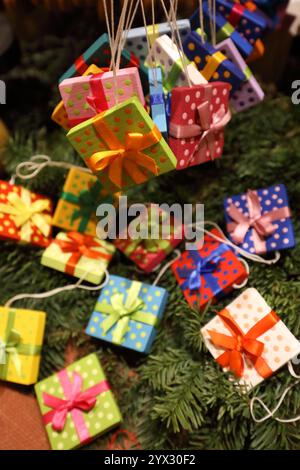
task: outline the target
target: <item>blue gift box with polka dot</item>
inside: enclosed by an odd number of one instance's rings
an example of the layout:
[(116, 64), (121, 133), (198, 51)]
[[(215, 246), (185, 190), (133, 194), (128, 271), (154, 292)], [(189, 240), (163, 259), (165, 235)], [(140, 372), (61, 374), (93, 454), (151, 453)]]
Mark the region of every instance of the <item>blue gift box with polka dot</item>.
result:
[(111, 275), (107, 286), (105, 286), (101, 292), (85, 332), (89, 335), (114, 344), (113, 337), (114, 331), (118, 324), (114, 324), (105, 334), (101, 325), (102, 325), (108, 315), (98, 310), (100, 303), (104, 303), (111, 304), (110, 300), (113, 294), (124, 294), (124, 302), (126, 302), (128, 291), (132, 285), (132, 282), (139, 284), (138, 299), (144, 303), (142, 311), (152, 317), (156, 318), (155, 326), (150, 325), (143, 322), (130, 319), (127, 330), (119, 345), (145, 354), (149, 353), (153, 342), (157, 333), (156, 327), (163, 315), (167, 301), (168, 295), (167, 291), (163, 288), (130, 280), (119, 276)]
[[(246, 233), (242, 243), (239, 244), (242, 248), (251, 253), (259, 254), (295, 247), (295, 240), (294, 231), (291, 217), (289, 216), (276, 219), (271, 222), (273, 226), (273, 232), (268, 236), (261, 236), (260, 239), (263, 243), (261, 247), (256, 243), (257, 237), (257, 233), (253, 233), (255, 229), (252, 224)], [(254, 192), (258, 197), (261, 215), (280, 213), (278, 210), (285, 210), (289, 211), (289, 203), (286, 188), (283, 184), (277, 184), (264, 189), (259, 189)], [(251, 219), (251, 207), (249, 208), (247, 193), (229, 197), (224, 200), (225, 218), (230, 239), (235, 242), (232, 237), (233, 232), (229, 227), (234, 221), (228, 213), (230, 206), (234, 205), (246, 218)]]

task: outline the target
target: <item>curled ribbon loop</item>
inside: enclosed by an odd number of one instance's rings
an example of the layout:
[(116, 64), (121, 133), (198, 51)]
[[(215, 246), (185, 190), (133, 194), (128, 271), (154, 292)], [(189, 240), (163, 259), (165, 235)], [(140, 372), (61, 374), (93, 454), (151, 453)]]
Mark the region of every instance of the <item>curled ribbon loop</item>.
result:
[(45, 200), (38, 200), (34, 202), (31, 202), (31, 196), (29, 191), (24, 188), (21, 188), (21, 194), (19, 195), (15, 193), (10, 193), (7, 197), (9, 204), (0, 203), (0, 212), (12, 215), (16, 227), (20, 228), (20, 238), (24, 241), (29, 241), (32, 234), (32, 225), (37, 227), (45, 237), (49, 236), (51, 228), (51, 217), (47, 214), (43, 214), (44, 211), (49, 210), (49, 201)]
[(273, 372), (266, 362), (262, 357), (264, 349), (264, 343), (257, 339), (271, 328), (280, 320), (274, 311), (272, 311), (260, 320), (244, 334), (239, 326), (232, 317), (226, 308), (217, 314), (231, 334), (231, 336), (214, 331), (208, 330), (211, 342), (216, 346), (226, 350), (215, 360), (224, 368), (227, 367), (239, 378), (243, 377), (244, 367), (244, 361), (246, 357), (253, 365), (258, 373), (264, 378), (269, 377)]
[(111, 129), (106, 123), (101, 115), (92, 121), (96, 131), (108, 147), (109, 150), (100, 151), (95, 153), (90, 157), (85, 160), (87, 164), (93, 172), (99, 172), (108, 169), (108, 175), (113, 184), (119, 188), (124, 187), (123, 176), (123, 170), (136, 184), (140, 184), (148, 180), (145, 174), (145, 170), (155, 175), (158, 175), (158, 168), (154, 159), (143, 152), (143, 151), (159, 142), (161, 138), (160, 132), (155, 125), (151, 131), (146, 134), (135, 132), (130, 132), (126, 134), (124, 144), (118, 139)]
[(279, 209), (275, 209), (270, 212), (263, 214), (258, 196), (256, 192), (252, 190), (247, 190), (246, 197), (248, 207), (249, 215), (248, 217), (237, 209), (238, 208), (233, 204), (230, 205), (228, 209), (228, 214), (234, 222), (227, 223), (227, 228), (233, 241), (238, 244), (242, 244), (248, 231), (251, 227), (253, 230), (253, 239), (254, 247), (257, 253), (262, 253), (266, 252), (266, 246), (265, 239), (275, 232), (276, 228), (273, 222), (281, 219), (291, 217), (290, 209), (286, 206)]
[(20, 334), (14, 330), (10, 330), (7, 336), (6, 340), (0, 339), (0, 365), (6, 365), (8, 362), (8, 357), (9, 355), (15, 367), (16, 371), (19, 376), (21, 375), (21, 362), (18, 351), (18, 345), (20, 344), (21, 338)]

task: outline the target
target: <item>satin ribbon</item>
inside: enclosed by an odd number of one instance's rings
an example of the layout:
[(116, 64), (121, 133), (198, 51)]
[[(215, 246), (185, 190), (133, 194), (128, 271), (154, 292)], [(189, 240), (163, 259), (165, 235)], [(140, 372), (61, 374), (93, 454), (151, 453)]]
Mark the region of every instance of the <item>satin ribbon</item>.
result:
[(205, 66), (201, 71), (201, 73), (206, 80), (209, 81), (215, 72), (222, 63), (227, 59), (223, 53), (219, 51), (218, 51), (213, 54), (214, 55), (209, 55), (208, 58), (207, 62)]
[(147, 35), (149, 39), (150, 46), (152, 47), (154, 43), (159, 36), (159, 25), (157, 24), (155, 24), (153, 29), (153, 25), (151, 25), (147, 26)]
[(155, 326), (158, 320), (156, 316), (148, 312), (143, 311), (145, 305), (143, 301), (137, 297), (141, 288), (141, 284), (133, 280), (130, 287), (127, 291), (127, 296), (125, 301), (125, 294), (117, 293), (112, 295), (110, 300), (112, 304), (108, 304), (103, 302), (97, 302), (95, 309), (98, 312), (109, 316), (102, 322), (101, 326), (104, 334), (106, 334), (111, 328), (115, 327), (112, 333), (112, 341), (117, 344), (121, 343), (127, 331), (128, 325), (130, 320), (141, 322), (148, 325)]
[(206, 257), (201, 256), (196, 250), (191, 250), (188, 257), (192, 258), (194, 266), (192, 270), (188, 268), (177, 268), (177, 271), (180, 277), (186, 279), (181, 285), (181, 289), (188, 289), (191, 291), (200, 289), (202, 285), (203, 277), (215, 296), (217, 296), (220, 289), (217, 279), (212, 275), (219, 266), (220, 262), (224, 260), (224, 254), (231, 249), (224, 243), (221, 244)]
[[(76, 208), (72, 214), (71, 221), (73, 224), (77, 219), (81, 219), (77, 231), (84, 232), (86, 229), (91, 217), (96, 214), (96, 211), (99, 204), (100, 195), (102, 188), (100, 181), (96, 181), (89, 189), (81, 191), (78, 195), (68, 192), (63, 192), (60, 198), (67, 201), (67, 202), (75, 204), (80, 207)], [(112, 202), (112, 198), (113, 197), (109, 196), (104, 198), (103, 202)]]
[(232, 25), (228, 22), (227, 22), (217, 31), (216, 35), (216, 39), (217, 43), (227, 38), (230, 38), (235, 31), (235, 30)]
[(243, 16), (246, 9), (245, 8), (243, 5), (236, 3), (232, 6), (232, 7), (231, 11), (227, 18), (228, 22), (234, 27), (237, 27), (240, 21)]
[(245, 78), (245, 82), (249, 81), (253, 75), (252, 71), (251, 70), (247, 65), (242, 72), (244, 74)]
[(17, 375), (20, 377), (22, 373), (22, 365), (20, 355), (31, 356), (36, 356), (40, 355), (41, 351), (41, 346), (28, 344), (23, 343), (21, 334), (14, 327), (15, 316), (16, 314), (14, 310), (9, 310), (7, 322), (3, 338), (0, 337), (0, 379), (6, 379), (7, 377), (9, 361), (13, 362)]
[(264, 349), (264, 343), (257, 339), (274, 326), (280, 319), (273, 310), (260, 320), (245, 334), (243, 332), (228, 310), (225, 309), (217, 314), (231, 334), (230, 336), (215, 331), (209, 330), (210, 339), (214, 346), (219, 347), (226, 350), (215, 360), (224, 368), (227, 367), (238, 377), (242, 378), (244, 370), (244, 361), (246, 357), (252, 363), (259, 375), (265, 378), (269, 377), (273, 372), (266, 362), (262, 357)]
[(104, 380), (93, 386), (83, 391), (83, 377), (73, 370), (73, 379), (72, 383), (65, 368), (57, 374), (57, 376), (63, 389), (65, 399), (54, 396), (44, 392), (42, 396), (44, 405), (52, 409), (43, 415), (43, 421), (45, 425), (51, 424), (53, 430), (60, 432), (64, 429), (68, 415), (70, 412), (80, 443), (85, 443), (89, 441), (91, 437), (83, 416), (83, 412), (87, 412), (91, 410), (95, 407), (97, 401), (97, 397), (110, 389), (108, 382)]
[(273, 223), (274, 221), (286, 218), (291, 217), (291, 213), (289, 207), (286, 206), (282, 208), (273, 210), (262, 215), (262, 211), (259, 199), (256, 191), (248, 190), (246, 194), (247, 206), (248, 206), (249, 216), (247, 216), (238, 210), (238, 208), (233, 204), (229, 205), (228, 214), (234, 222), (227, 223), (227, 229), (230, 234), (233, 241), (238, 244), (242, 244), (249, 229), (252, 228), (253, 243), (256, 253), (266, 253), (266, 245), (265, 238), (269, 237), (275, 232), (276, 228)]
[(76, 265), (81, 258), (83, 256), (94, 260), (101, 259), (109, 262), (113, 255), (107, 253), (103, 253), (92, 249), (95, 248), (101, 248), (102, 246), (100, 241), (95, 240), (92, 236), (86, 235), (76, 232), (69, 232), (66, 234), (69, 240), (55, 239), (54, 243), (56, 243), (64, 253), (71, 253), (71, 257), (69, 259), (66, 264), (65, 272), (71, 275), (73, 275), (76, 268)]
[[(173, 64), (167, 75), (164, 67), (161, 67), (163, 78), (163, 87), (166, 92), (171, 92), (174, 87), (175, 87), (178, 80), (180, 76), (184, 71), (181, 58), (178, 58)], [(187, 65), (191, 62), (186, 59)]]
[(119, 188), (124, 187), (123, 176), (123, 170), (137, 185), (147, 181), (147, 177), (141, 168), (155, 175), (158, 175), (158, 168), (153, 158), (142, 152), (161, 140), (161, 133), (155, 125), (149, 133), (145, 134), (137, 132), (127, 132), (123, 143), (121, 142), (114, 133), (109, 125), (105, 121), (105, 116), (100, 115), (93, 119), (93, 125), (96, 132), (108, 147), (108, 150), (97, 152), (84, 161), (94, 173), (108, 169), (108, 176), (112, 183)]
[(88, 66), (88, 64), (86, 63), (83, 55), (82, 55), (78, 57), (74, 64), (76, 70), (79, 75), (83, 75), (86, 70), (87, 70)]
[(16, 227), (20, 229), (20, 240), (30, 242), (32, 234), (32, 225), (38, 228), (45, 237), (49, 236), (51, 228), (51, 217), (47, 214), (43, 214), (44, 211), (49, 210), (49, 201), (45, 200), (36, 200), (35, 202), (31, 202), (31, 194), (27, 189), (21, 188), (20, 196), (14, 192), (9, 193), (7, 197), (8, 203), (0, 203), (0, 213), (12, 215)]
[(105, 94), (102, 81), (100, 79), (104, 72), (98, 73), (90, 76), (89, 79), (90, 90), (91, 94), (86, 97), (86, 100), (89, 105), (97, 114), (103, 111), (108, 109), (108, 105)]
[(187, 125), (177, 124), (171, 121), (169, 127), (169, 134), (173, 137), (180, 139), (196, 137), (200, 137), (199, 142), (194, 151), (189, 157), (188, 162), (192, 161), (196, 153), (201, 151), (200, 147), (204, 143), (209, 151), (211, 159), (214, 159), (215, 149), (215, 134), (223, 130), (231, 118), (231, 114), (229, 110), (225, 111), (225, 107), (220, 107), (218, 111), (213, 116), (210, 108), (213, 86), (209, 84), (205, 86), (205, 100), (197, 107), (195, 124)]

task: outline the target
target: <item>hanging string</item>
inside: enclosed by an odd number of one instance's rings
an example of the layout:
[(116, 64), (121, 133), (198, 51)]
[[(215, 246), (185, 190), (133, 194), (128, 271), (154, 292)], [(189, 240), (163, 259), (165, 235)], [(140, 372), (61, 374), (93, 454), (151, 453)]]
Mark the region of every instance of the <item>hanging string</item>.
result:
[(174, 258), (168, 262), (162, 267), (157, 276), (152, 284), (153, 285), (157, 285), (161, 278), (173, 263), (181, 256), (181, 252), (178, 250), (174, 250), (175, 258)]
[(204, 23), (203, 6), (203, 0), (199, 0), (199, 20), (200, 32), (200, 36), (203, 44), (205, 41), (205, 32)]
[(216, 0), (208, 0), (209, 18), (210, 32), (211, 42), (214, 47), (216, 44)]
[(114, 24), (114, 9), (113, 0), (110, 1), (110, 8), (111, 20), (109, 20), (108, 9), (107, 4), (107, 0), (103, 0), (103, 4), (106, 23), (107, 30), (109, 39), (109, 44), (111, 52), (110, 70), (114, 71), (113, 72), (114, 90), (113, 89), (115, 102), (117, 103), (118, 97), (117, 92), (116, 73), (115, 50), (115, 42), (114, 37), (115, 39), (114, 33), (115, 29)]
[(89, 273), (85, 273), (75, 284), (71, 284), (61, 287), (55, 288), (51, 290), (41, 293), (24, 293), (16, 295), (10, 299), (5, 303), (5, 307), (10, 307), (15, 302), (19, 300), (30, 298), (35, 299), (43, 299), (51, 297), (56, 295), (62, 292), (78, 289), (86, 290), (91, 291), (95, 291), (99, 290), (105, 286), (106, 286), (109, 280), (109, 272), (104, 268), (105, 276), (105, 280), (100, 284), (96, 286), (91, 286), (83, 285), (82, 283), (88, 274)]
[[(156, 88), (158, 85), (157, 80), (156, 65), (156, 61), (154, 56), (151, 51), (151, 44), (149, 36), (147, 24), (146, 19), (145, 11), (144, 7), (143, 0), (140, 0), (141, 9), (144, 26), (145, 30), (147, 43), (148, 51), (148, 56), (150, 59), (150, 65), (153, 72), (152, 76), (154, 85)], [(154, 12), (154, 9), (152, 12), (152, 33), (154, 38), (155, 30), (155, 24), (154, 22), (155, 16), (153, 16)], [(152, 6), (154, 5), (154, 1), (152, 0)], [(155, 51), (154, 49), (154, 53), (155, 55)]]
[[(124, 48), (127, 38), (129, 30), (130, 30), (135, 17), (139, 2), (136, 2), (134, 9), (133, 8), (134, 2), (131, 0), (129, 4), (128, 0), (124, 2), (122, 11), (123, 15), (122, 22), (120, 19), (119, 30), (119, 35), (117, 39), (117, 70), (119, 70), (122, 51)], [(126, 17), (126, 22), (125, 20)]]
[(233, 284), (233, 288), (235, 289), (239, 289), (243, 288), (247, 285), (249, 277), (250, 272), (250, 268), (249, 265), (245, 259), (241, 258), (238, 260), (243, 263), (241, 264), (244, 264), (245, 269), (247, 273), (247, 276), (243, 282), (240, 283), (242, 284)]
[(70, 163), (59, 161), (52, 160), (49, 156), (41, 154), (33, 156), (27, 161), (18, 164), (15, 170), (15, 174), (11, 177), (10, 181), (11, 185), (15, 183), (15, 179), (18, 178), (22, 180), (28, 180), (33, 178), (37, 176), (44, 168), (49, 167), (54, 167), (66, 169), (70, 169), (74, 168), (87, 173), (92, 173), (88, 168), (75, 165)]

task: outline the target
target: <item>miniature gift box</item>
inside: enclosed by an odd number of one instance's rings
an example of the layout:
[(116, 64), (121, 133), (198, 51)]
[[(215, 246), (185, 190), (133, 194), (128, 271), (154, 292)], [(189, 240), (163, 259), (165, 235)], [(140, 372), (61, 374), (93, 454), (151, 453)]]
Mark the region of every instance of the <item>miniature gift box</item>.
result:
[(90, 169), (96, 174), (103, 187), (113, 194), (121, 188), (125, 190), (135, 185), (140, 184), (153, 177), (174, 169), (176, 165), (176, 160), (172, 152), (143, 106), (137, 98), (133, 98), (120, 104), (73, 128), (67, 135), (71, 143)]
[[(89, 65), (94, 64), (100, 67), (110, 67), (111, 59), (111, 51), (108, 34), (104, 33), (91, 45), (59, 79), (59, 83), (66, 79), (81, 75), (85, 72)], [(147, 69), (134, 54), (128, 52), (127, 50), (123, 49), (121, 54), (120, 63), (120, 68), (132, 67), (136, 67), (138, 68), (145, 93), (147, 93), (148, 87), (148, 78)]]
[(5, 307), (0, 307), (0, 379), (7, 381), (25, 385), (29, 385), (33, 384), (37, 381), (39, 370), (41, 350), (43, 341), (46, 316), (45, 312)]
[(185, 87), (179, 87), (174, 89), (172, 93), (171, 104), (171, 113), (169, 123), (169, 144), (177, 159), (177, 169), (182, 169), (210, 161), (221, 157), (224, 143), (224, 128), (229, 121), (231, 116), (228, 108), (229, 90), (230, 85), (222, 82), (215, 82), (205, 85), (195, 86), (191, 88)]
[(167, 140), (167, 123), (164, 94), (162, 83), (162, 76), (161, 69), (158, 67), (154, 68), (148, 68), (149, 79), (150, 99), (151, 114), (153, 121), (158, 128), (162, 135), (165, 140)]
[(255, 288), (248, 288), (202, 328), (201, 332), (208, 350), (225, 371), (229, 371), (235, 375), (239, 384), (249, 390), (270, 376), (300, 352), (300, 343), (288, 329)]
[(223, 15), (228, 22), (244, 37), (252, 44), (254, 44), (256, 40), (261, 38), (265, 31), (267, 26), (266, 22), (261, 16), (250, 10), (243, 5), (229, 0), (216, 0), (216, 11)]
[[(70, 169), (63, 188), (63, 191), (57, 205), (53, 219), (53, 225), (71, 231), (75, 231), (93, 236), (96, 236), (96, 227), (97, 223), (96, 216), (96, 211), (99, 204), (106, 202), (113, 202), (113, 199), (101, 185), (97, 178), (87, 172), (74, 168)], [(113, 197), (117, 198), (118, 194)]]
[[(184, 238), (184, 232), (182, 224), (165, 212), (161, 211), (155, 215), (151, 217), (152, 212), (150, 207), (147, 212), (147, 217), (141, 219), (139, 226), (139, 232), (145, 231), (145, 238), (131, 239), (126, 229), (125, 236), (117, 238), (114, 242), (115, 246), (135, 263), (143, 270), (148, 273), (152, 272), (174, 249)], [(163, 223), (169, 231), (169, 238), (163, 238)], [(151, 234), (156, 232), (155, 238), (151, 238)], [(136, 224), (137, 219), (134, 219), (133, 224)]]
[(51, 446), (52, 450), (71, 450), (88, 443), (121, 423), (122, 418), (113, 394), (96, 354), (90, 354), (72, 364), (55, 374), (35, 384), (35, 391), (45, 427)]
[[(59, 125), (66, 130), (72, 129), (72, 125), (69, 120), (66, 108), (63, 101), (60, 101), (55, 108), (52, 114), (51, 119)], [(94, 75), (101, 73), (108, 70), (109, 69), (101, 68), (97, 67), (94, 63), (87, 68), (87, 70), (81, 75), (83, 76)]]
[[(203, 310), (208, 302), (216, 302), (230, 292), (231, 292), (235, 285), (241, 284), (248, 276), (246, 269), (233, 250), (226, 244), (218, 241), (208, 234), (204, 236), (203, 247), (197, 250), (190, 250), (183, 252), (180, 258), (173, 263), (171, 267), (187, 301), (191, 307)], [(212, 229), (211, 233), (219, 238), (223, 239), (222, 234), (216, 229)]]
[(126, 348), (147, 354), (150, 350), (157, 333), (157, 326), (163, 315), (167, 300), (168, 294), (166, 290), (162, 288), (117, 276), (111, 275), (108, 285), (102, 290), (86, 330), (87, 334), (114, 344), (120, 345)]
[[(126, 32), (127, 36), (125, 44), (125, 49), (131, 53), (138, 57), (141, 62), (144, 62), (148, 53), (148, 41), (149, 41), (151, 47), (156, 39), (160, 36), (165, 35), (171, 36), (172, 33), (169, 22), (152, 25), (147, 26), (147, 28), (143, 27), (133, 28)], [(182, 42), (185, 37), (190, 31), (190, 23), (188, 19), (176, 20), (176, 26), (181, 37)], [(147, 41), (147, 35), (149, 40)]]
[(84, 278), (84, 280), (96, 284), (100, 283), (107, 267), (115, 251), (114, 245), (103, 240), (76, 232), (67, 232), (69, 233), (60, 232), (44, 252), (41, 260), (41, 264), (79, 278)]
[[(210, 13), (209, 8), (207, 2), (203, 2), (203, 11), (205, 23), (205, 31), (210, 32), (210, 22), (215, 19), (216, 31), (216, 41), (217, 43), (227, 38), (231, 38), (234, 43), (239, 50), (242, 56), (245, 58), (249, 57), (253, 50), (253, 45), (248, 41), (237, 31), (233, 27), (223, 16), (218, 13), (214, 16)], [(199, 14), (199, 9), (197, 9), (190, 19), (192, 31), (200, 27)]]
[(93, 117), (101, 112), (110, 108), (117, 104), (135, 96), (145, 105), (145, 101), (138, 70), (135, 66), (125, 69), (117, 70), (115, 76), (113, 72), (105, 72), (93, 75), (78, 77), (67, 79), (60, 83), (59, 87), (62, 98), (72, 127)]
[(5, 239), (10, 239), (43, 247), (47, 246), (50, 243), (52, 230), (51, 223), (52, 203), (50, 199), (38, 194), (31, 192), (25, 188), (8, 183), (4, 181), (0, 181), (0, 238)]
[(230, 103), (235, 111), (239, 112), (255, 105), (262, 101), (264, 98), (264, 93), (254, 76), (237, 49), (231, 39), (227, 39), (216, 45), (216, 49), (224, 54), (243, 72), (245, 79), (243, 83), (231, 96)]
[(155, 40), (147, 59), (147, 64), (151, 67), (154, 65), (159, 66), (162, 70), (164, 92), (169, 92), (175, 87), (182, 86), (206, 84), (207, 81), (196, 68), (195, 64), (190, 62), (186, 57), (182, 57), (177, 46), (167, 35), (163, 35)]
[(277, 184), (265, 189), (260, 189), (256, 191), (250, 190), (243, 194), (241, 194), (224, 199), (225, 218), (230, 239), (236, 244), (251, 253), (261, 254), (287, 248), (291, 248), (295, 246), (295, 242), (294, 233), (286, 189), (283, 184)]
[(245, 77), (242, 71), (223, 54), (220, 50), (216, 50), (209, 42), (202, 42), (202, 38), (197, 32), (193, 31), (186, 38), (183, 44), (183, 48), (188, 59), (193, 60), (195, 63), (198, 69), (207, 81), (211, 82), (216, 81), (221, 81), (230, 84), (231, 93), (237, 90), (244, 81)]

